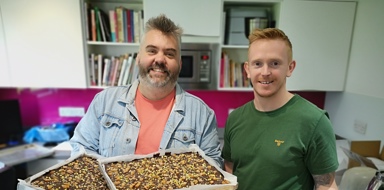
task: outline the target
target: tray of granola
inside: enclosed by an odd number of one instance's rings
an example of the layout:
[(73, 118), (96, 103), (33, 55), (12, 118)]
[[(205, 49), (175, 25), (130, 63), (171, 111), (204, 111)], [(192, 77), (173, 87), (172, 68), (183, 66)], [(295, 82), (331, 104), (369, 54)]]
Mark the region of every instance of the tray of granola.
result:
[(99, 158), (100, 167), (109, 187), (113, 190), (118, 189), (169, 189), (178, 189), (201, 190), (215, 189), (232, 190), (237, 188), (237, 177), (224, 171), (218, 166), (214, 160), (206, 156), (202, 150), (195, 144), (183, 149), (169, 149), (146, 155), (130, 155), (105, 158)]
[(28, 178), (24, 180), (19, 180), (17, 188), (18, 190), (22, 190), (63, 189), (88, 189), (109, 190), (109, 188), (103, 174), (102, 174), (98, 160), (101, 156), (84, 153), (86, 151), (82, 151), (77, 154), (60, 163), (57, 164)]

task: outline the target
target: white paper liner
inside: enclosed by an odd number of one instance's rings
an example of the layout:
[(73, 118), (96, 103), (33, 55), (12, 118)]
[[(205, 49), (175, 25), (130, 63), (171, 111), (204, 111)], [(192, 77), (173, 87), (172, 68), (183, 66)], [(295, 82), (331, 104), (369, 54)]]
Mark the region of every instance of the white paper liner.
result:
[(32, 185), (31, 182), (36, 179), (42, 176), (48, 172), (55, 169), (59, 168), (71, 162), (80, 157), (85, 156), (97, 159), (103, 158), (102, 156), (95, 154), (88, 154), (82, 146), (80, 150), (80, 151), (75, 154), (69, 158), (64, 161), (50, 167), (36, 174), (29, 177), (24, 180), (18, 179), (19, 182), (17, 186), (17, 190), (44, 190), (43, 188), (37, 187)]
[(104, 177), (107, 181), (107, 183), (111, 190), (117, 190), (115, 186), (110, 178), (107, 174), (105, 168), (105, 164), (113, 162), (131, 162), (129, 161), (145, 158), (151, 158), (155, 155), (161, 154), (159, 156), (165, 155), (165, 153), (177, 154), (191, 152), (196, 152), (200, 154), (207, 162), (213, 166), (222, 174), (223, 174), (224, 178), (230, 182), (229, 184), (202, 185), (197, 185), (191, 186), (187, 188), (182, 188), (182, 190), (233, 190), (237, 189), (237, 177), (221, 169), (213, 159), (205, 155), (205, 154), (196, 144), (192, 144), (187, 148), (178, 148), (162, 150), (157, 152), (146, 155), (125, 155), (98, 159), (101, 170)]

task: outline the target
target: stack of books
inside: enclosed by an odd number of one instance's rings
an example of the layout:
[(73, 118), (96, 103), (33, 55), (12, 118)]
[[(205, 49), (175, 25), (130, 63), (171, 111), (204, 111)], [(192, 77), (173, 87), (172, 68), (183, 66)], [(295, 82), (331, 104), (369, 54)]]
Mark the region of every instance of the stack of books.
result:
[(134, 10), (125, 8), (121, 6), (117, 7), (112, 10), (103, 10), (96, 6), (94, 6), (86, 2), (84, 6), (86, 10), (85, 20), (87, 28), (87, 37), (88, 41), (113, 42), (139, 43), (140, 37), (143, 33), (144, 28), (143, 17), (143, 10)]
[(136, 59), (137, 53), (129, 53), (116, 57), (114, 56), (108, 57), (101, 54), (96, 54), (92, 53), (89, 58), (89, 65), (91, 86), (115, 86), (128, 85), (138, 77), (138, 67), (136, 63)]

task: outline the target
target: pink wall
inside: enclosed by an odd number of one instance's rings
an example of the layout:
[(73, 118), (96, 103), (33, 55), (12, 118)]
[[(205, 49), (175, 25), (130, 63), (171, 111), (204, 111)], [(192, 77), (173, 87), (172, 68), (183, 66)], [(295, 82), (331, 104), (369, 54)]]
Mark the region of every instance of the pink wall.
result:
[[(39, 90), (27, 89), (4, 88), (0, 90), (0, 100), (13, 99), (19, 99), (21, 106), (22, 122), (24, 127), (29, 127), (37, 125), (49, 125), (53, 123), (61, 122), (63, 123), (72, 121), (76, 122), (80, 120), (80, 117), (60, 117), (58, 111), (60, 107), (82, 107), (87, 109), (95, 94), (102, 89), (37, 89)], [(219, 127), (224, 127), (226, 119), (228, 115), (228, 110), (232, 108), (236, 108), (253, 99), (253, 92), (233, 92), (211, 91), (188, 91), (191, 93), (201, 98), (215, 111), (217, 118)], [(325, 99), (325, 92), (295, 92), (317, 105), (318, 107), (323, 108)]]

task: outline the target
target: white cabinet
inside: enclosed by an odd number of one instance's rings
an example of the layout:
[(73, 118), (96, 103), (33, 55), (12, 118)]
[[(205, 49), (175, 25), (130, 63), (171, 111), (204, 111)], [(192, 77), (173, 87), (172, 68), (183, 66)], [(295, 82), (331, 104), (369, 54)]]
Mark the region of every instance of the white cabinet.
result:
[[(281, 2), (276, 2), (272, 4), (272, 8), (276, 21), (276, 27), (283, 30), (289, 37), (293, 45), (293, 57), (297, 63), (296, 68), (291, 77), (287, 79), (287, 89), (291, 91), (343, 91), (347, 70), (354, 21), (354, 17), (356, 6), (356, 2), (338, 1), (319, 1), (285, 0)], [(246, 61), (247, 55), (248, 45), (238, 46), (229, 44), (221, 47), (235, 61), (240, 63)], [(224, 87), (219, 90), (232, 90), (251, 91), (251, 88), (232, 88)], [(256, 3), (255, 6), (261, 6)]]
[(296, 68), (291, 77), (287, 79), (287, 88), (290, 90), (309, 90), (332, 91), (342, 91), (344, 87), (347, 70), (354, 19), (356, 6), (356, 2), (316, 1), (295, 1), (283, 1), (281, 4), (280, 16), (278, 28), (282, 29), (289, 37), (293, 45), (293, 58), (297, 61)]
[(146, 22), (149, 18), (157, 16), (162, 13), (163, 13), (177, 24), (179, 24), (184, 30), (184, 34), (182, 37), (182, 41), (185, 43), (217, 43), (221, 42), (222, 24), (222, 0), (160, 0), (143, 0), (144, 14), (144, 22)]
[[(287, 90), (301, 90), (342, 91), (344, 87), (356, 6), (356, 2), (338, 1), (264, 0), (193, 0), (141, 0), (127, 1), (92, 0), (90, 1), (106, 11), (121, 6), (138, 10), (144, 9), (144, 23), (151, 17), (164, 13), (184, 29), (183, 43), (201, 43), (216, 44), (214, 50), (218, 52), (222, 49), (226, 51), (239, 62), (247, 60), (247, 45), (239, 46), (228, 44), (223, 44), (224, 32), (224, 17), (223, 10), (226, 5), (235, 4), (246, 6), (269, 7), (276, 22), (276, 26), (284, 31), (290, 38), (293, 44), (294, 59), (298, 62), (293, 74), (287, 81)], [(91, 42), (86, 40), (86, 23), (84, 19), (83, 0), (0, 0), (0, 87), (25, 87), (84, 88), (89, 87), (88, 55), (92, 53), (110, 56), (118, 56), (122, 54), (137, 52), (139, 43)], [(218, 90), (244, 90), (251, 91), (251, 88), (225, 88)], [(215, 71), (220, 75), (220, 68)]]
[(12, 86), (17, 87), (26, 87), (41, 88), (45, 87), (66, 88), (83, 88), (87, 86), (86, 80), (85, 59), (82, 28), (81, 5), (78, 0), (0, 0), (6, 45)]
[(1, 9), (0, 10), (0, 87), (7, 87), (11, 85), (10, 78), (9, 70), (9, 66), (7, 56), (6, 49), (6, 45), (4, 32), (2, 20), (2, 16)]

